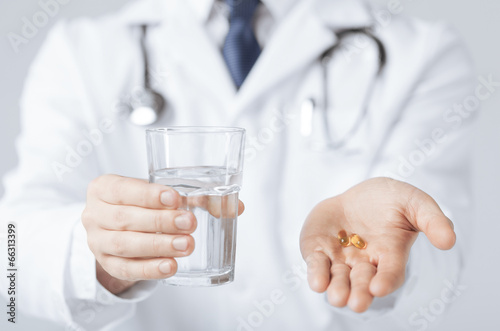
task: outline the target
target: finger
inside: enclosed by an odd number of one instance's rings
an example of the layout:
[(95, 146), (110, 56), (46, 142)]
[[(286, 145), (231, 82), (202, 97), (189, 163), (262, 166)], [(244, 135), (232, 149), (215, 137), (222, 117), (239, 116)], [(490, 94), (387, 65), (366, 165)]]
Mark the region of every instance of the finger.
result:
[(164, 185), (149, 183), (145, 180), (130, 178), (114, 175), (104, 175), (93, 180), (89, 186), (88, 193), (88, 198), (97, 197), (101, 200), (110, 204), (121, 205), (128, 205), (156, 209), (177, 209), (181, 201), (179, 194), (173, 189)]
[(240, 200), (238, 200), (238, 216), (239, 216), (244, 212), (245, 208), (245, 207), (244, 203)]
[(308, 283), (311, 289), (316, 292), (321, 293), (326, 290), (330, 280), (330, 259), (323, 253), (318, 251), (309, 255), (305, 260), (307, 264), (307, 273)]
[(149, 209), (132, 206), (109, 205), (101, 209), (102, 213), (97, 220), (98, 224), (103, 228), (110, 230), (147, 232), (154, 233), (159, 232), (169, 234), (187, 234), (192, 233), (196, 229), (197, 223), (196, 219), (192, 212), (181, 210)]
[(329, 285), (327, 289), (327, 295), (329, 303), (334, 306), (339, 307), (344, 307), (347, 303), (349, 297), (350, 289), (350, 273), (351, 269), (348, 265), (341, 263), (334, 263), (331, 268), (331, 280)]
[(453, 224), (450, 219), (446, 217), (434, 199), (424, 192), (416, 188), (414, 188), (409, 195), (408, 201), (407, 203), (405, 216), (418, 230), (424, 232), (427, 237), (434, 246), (442, 250), (451, 249), (454, 245), (456, 240), (456, 236), (453, 228)]
[(376, 275), (373, 278), (370, 283), (370, 292), (373, 296), (382, 297), (387, 295), (395, 291), (403, 284), (405, 277), (405, 270), (407, 258), (403, 255), (395, 254), (386, 254), (379, 257)]
[(317, 251), (322, 251), (333, 260), (333, 257), (340, 253), (342, 248), (337, 239), (337, 233), (333, 234), (329, 231), (325, 231), (325, 229), (331, 229), (331, 225), (342, 219), (344, 211), (339, 203), (338, 199), (328, 199), (315, 206), (308, 216), (302, 228), (300, 235), (300, 248), (303, 259)]
[(170, 258), (135, 259), (132, 259), (108, 255), (101, 258), (100, 263), (105, 270), (112, 276), (122, 280), (133, 281), (155, 279), (164, 279), (173, 276), (177, 270), (177, 263), (174, 259)]
[(244, 209), (244, 204), (237, 198), (237, 194), (233, 194), (229, 195), (218, 196), (214, 195), (204, 195), (188, 197), (187, 200), (187, 204), (190, 208), (197, 207), (207, 210), (210, 214), (216, 218), (234, 218), (242, 213)]
[(366, 311), (372, 302), (373, 298), (369, 290), (370, 281), (375, 274), (376, 270), (375, 266), (367, 262), (356, 263), (352, 269), (350, 273), (350, 278), (351, 288), (350, 295), (348, 301), (348, 306), (354, 311), (360, 313)]
[(194, 238), (188, 235), (174, 235), (151, 233), (146, 233), (126, 231), (106, 231), (103, 239), (95, 245), (99, 247), (99, 251), (105, 254), (123, 257), (183, 257), (191, 254), (194, 249)]

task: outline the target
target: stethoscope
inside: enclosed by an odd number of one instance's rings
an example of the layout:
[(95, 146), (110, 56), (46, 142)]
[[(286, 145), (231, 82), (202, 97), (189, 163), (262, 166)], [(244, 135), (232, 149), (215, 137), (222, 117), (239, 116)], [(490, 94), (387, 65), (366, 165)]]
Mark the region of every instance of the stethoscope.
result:
[(166, 102), (163, 96), (152, 88), (151, 85), (149, 62), (146, 44), (147, 31), (148, 25), (141, 25), (140, 46), (144, 69), (143, 80), (143, 85), (138, 88), (134, 89), (133, 93), (130, 93), (124, 102), (127, 108), (128, 118), (131, 123), (140, 126), (148, 126), (157, 122), (164, 110)]
[[(385, 47), (379, 38), (374, 35), (371, 27), (345, 29), (334, 32), (339, 41), (323, 52), (319, 58), (322, 69), (323, 91), (323, 103), (322, 118), (324, 136), (322, 146), (318, 148), (337, 149), (342, 148), (349, 139), (353, 137), (360, 127), (367, 115), (370, 101), (372, 100), (377, 80), (383, 72), (387, 60)], [(350, 130), (341, 138), (335, 138), (332, 133), (329, 125), (328, 110), (331, 103), (331, 99), (329, 93), (329, 78), (328, 65), (333, 54), (342, 44), (342, 40), (347, 36), (353, 34), (362, 34), (368, 37), (376, 44), (378, 52), (378, 69), (374, 76), (362, 105), (361, 111)], [(144, 67), (144, 79), (143, 86), (136, 90), (128, 96), (127, 100), (128, 114), (129, 121), (135, 125), (146, 126), (156, 123), (166, 108), (166, 102), (163, 96), (151, 87), (149, 71), (149, 63), (146, 43), (147, 25), (141, 25), (141, 32), (140, 45)], [(313, 115), (318, 109), (318, 103), (312, 98), (308, 98), (301, 104), (301, 135), (308, 137), (312, 132), (312, 119)]]
[[(322, 118), (321, 122), (323, 127), (321, 140), (312, 141), (310, 147), (315, 150), (320, 150), (339, 149), (345, 146), (348, 141), (354, 136), (367, 116), (370, 102), (373, 97), (377, 81), (380, 77), (385, 67), (387, 60), (386, 50), (380, 39), (373, 34), (371, 27), (364, 27), (360, 28), (351, 28), (334, 32), (339, 41), (323, 52), (320, 57), (320, 62), (322, 69), (322, 76), (323, 84), (322, 97), (323, 109), (319, 111)], [(378, 68), (374, 76), (361, 106), (361, 110), (350, 129), (340, 138), (335, 138), (331, 130), (330, 121), (328, 112), (331, 104), (331, 97), (329, 91), (329, 73), (328, 66), (335, 51), (342, 46), (342, 41), (347, 35), (360, 34), (367, 36), (376, 44), (378, 53)], [(318, 102), (313, 98), (306, 98), (302, 103), (300, 111), (301, 123), (300, 129), (302, 137), (310, 137), (313, 133), (313, 129), (314, 125), (313, 121), (315, 113), (318, 111)]]

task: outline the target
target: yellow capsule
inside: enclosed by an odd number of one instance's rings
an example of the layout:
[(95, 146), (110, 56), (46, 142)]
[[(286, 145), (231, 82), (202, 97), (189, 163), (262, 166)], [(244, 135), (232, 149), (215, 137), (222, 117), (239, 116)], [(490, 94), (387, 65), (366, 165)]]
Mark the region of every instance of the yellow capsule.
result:
[(350, 239), (347, 234), (345, 230), (340, 230), (338, 234), (338, 239), (341, 245), (345, 247), (350, 246), (351, 244)]
[(366, 248), (367, 244), (366, 243), (360, 236), (356, 234), (352, 234), (350, 238), (351, 243), (356, 247), (360, 249), (362, 249)]

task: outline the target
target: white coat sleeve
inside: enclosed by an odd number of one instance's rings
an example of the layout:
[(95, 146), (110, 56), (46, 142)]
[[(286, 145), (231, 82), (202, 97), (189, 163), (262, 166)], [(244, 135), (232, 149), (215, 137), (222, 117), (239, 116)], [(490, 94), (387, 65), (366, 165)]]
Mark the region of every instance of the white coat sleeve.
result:
[(367, 177), (385, 176), (408, 182), (424, 191), (433, 197), (447, 216), (454, 222), (457, 239), (455, 247), (448, 251), (442, 251), (432, 246), (426, 237), (421, 233), (411, 250), (405, 283), (396, 296), (392, 311), (394, 318), (399, 319), (405, 329), (416, 326), (425, 327), (435, 317), (423, 316), (427, 314), (432, 314), (433, 304), (440, 309), (437, 301), (443, 302), (445, 309), (460, 293), (460, 276), (467, 247), (467, 239), (473, 226), (470, 178), (471, 144), (471, 130), (481, 101), (489, 92), (486, 87), (474, 84), (474, 74), (472, 62), (462, 42), (451, 29), (442, 24), (437, 24), (428, 40), (429, 50), (434, 50), (424, 64), (423, 74), (418, 80), (387, 138), (380, 147)]
[[(30, 70), (21, 102), (21, 134), (17, 141), (19, 166), (4, 179), (6, 192), (0, 204), (1, 231), (4, 235), (8, 223), (15, 223), (17, 227), (17, 253), (19, 309), (27, 314), (54, 321), (71, 329), (99, 330), (131, 315), (135, 311), (134, 302), (144, 299), (152, 292), (157, 282), (141, 282), (119, 297), (111, 294), (98, 283), (95, 274), (95, 259), (87, 245), (86, 234), (79, 217), (84, 209), (87, 185), (94, 178), (101, 175), (99, 161), (94, 150), (99, 148), (98, 135), (94, 135), (94, 143), (88, 135), (95, 127), (95, 122), (91, 120), (92, 108), (81, 74), (82, 69), (75, 64), (68, 23), (59, 23), (51, 32)], [(110, 129), (110, 122), (100, 129)], [(8, 260), (2, 257), (2, 266)], [(6, 280), (2, 276), (2, 286)]]

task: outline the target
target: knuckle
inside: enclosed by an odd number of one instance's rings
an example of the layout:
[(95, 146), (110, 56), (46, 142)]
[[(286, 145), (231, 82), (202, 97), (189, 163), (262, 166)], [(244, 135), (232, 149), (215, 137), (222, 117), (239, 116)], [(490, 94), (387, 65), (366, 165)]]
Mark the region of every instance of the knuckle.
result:
[(149, 278), (147, 276), (148, 272), (147, 271), (147, 267), (145, 263), (142, 263), (141, 273), (141, 277), (144, 279), (145, 279)]
[(98, 265), (111, 276), (115, 276), (114, 269), (112, 268), (112, 264), (110, 263), (109, 256), (104, 255), (96, 256), (98, 255), (95, 256), (96, 260), (96, 272), (99, 268)]
[(125, 190), (126, 183), (127, 181), (125, 177), (121, 177), (117, 176), (112, 182), (112, 183), (109, 188), (110, 193), (113, 200), (118, 204), (123, 204), (122, 195)]
[(97, 261), (98, 261), (102, 264), (107, 262), (107, 258), (106, 260), (107, 255), (103, 253), (101, 248), (97, 241), (93, 238), (88, 238), (87, 241), (87, 245)]
[(113, 255), (122, 256), (125, 252), (125, 247), (123, 244), (122, 235), (119, 233), (112, 235), (110, 239), (111, 251)]
[(164, 216), (162, 212), (155, 212), (153, 216), (153, 225), (156, 232), (162, 232), (163, 227), (162, 225), (164, 221)]
[(87, 237), (87, 244), (89, 248), (95, 256), (96, 254), (97, 256), (97, 247), (96, 242), (93, 238), (93, 236), (89, 235)]
[(101, 183), (102, 183), (105, 176), (104, 174), (104, 176), (100, 176), (95, 178), (88, 184), (87, 191), (87, 195), (90, 196), (98, 196), (100, 191), (99, 188), (101, 187)]
[(421, 201), (418, 197), (418, 193), (417, 188), (413, 189), (409, 192), (407, 197), (406, 204), (406, 205), (402, 207), (407, 210), (406, 211), (410, 220), (417, 220), (418, 211), (419, 211), (421, 205)]
[(113, 213), (113, 225), (116, 230), (118, 230), (123, 231), (127, 229), (127, 225), (126, 223), (127, 219), (125, 210), (121, 207), (119, 206), (117, 207), (116, 207)]
[(120, 261), (118, 264), (117, 269), (117, 273), (120, 279), (127, 280), (134, 280), (130, 271), (130, 267), (128, 262), (127, 264), (127, 261)]
[(149, 201), (150, 202), (154, 201), (155, 199), (158, 200), (159, 198), (159, 193), (157, 196), (157, 191), (153, 189), (155, 187), (152, 185), (144, 185), (142, 188), (141, 200), (141, 204), (143, 205), (147, 205)]
[(154, 266), (150, 263), (142, 263), (142, 268), (141, 277), (144, 279), (151, 279), (155, 278), (155, 273), (153, 272)]
[(159, 234), (154, 234), (152, 241), (151, 240), (152, 249), (154, 256), (161, 256), (162, 254), (162, 247), (165, 247), (163, 237), (163, 235)]
[(160, 195), (162, 190), (164, 190), (164, 187), (160, 185), (154, 184), (148, 184), (142, 186), (141, 203), (144, 205), (161, 204), (160, 199)]
[(88, 207), (86, 207), (83, 211), (81, 215), (81, 220), (82, 224), (86, 229), (89, 227), (93, 220), (92, 213)]

